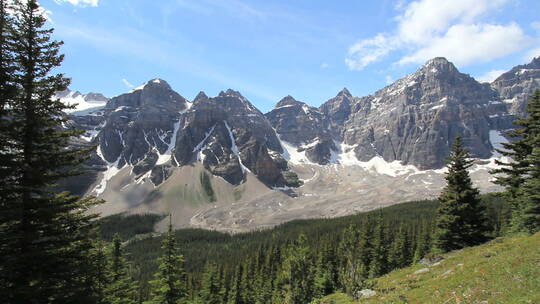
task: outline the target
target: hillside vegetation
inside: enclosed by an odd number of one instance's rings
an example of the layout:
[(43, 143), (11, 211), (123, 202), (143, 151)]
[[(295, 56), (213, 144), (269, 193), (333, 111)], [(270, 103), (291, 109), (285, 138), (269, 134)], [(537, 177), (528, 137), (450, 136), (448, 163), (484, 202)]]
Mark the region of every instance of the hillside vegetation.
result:
[(316, 302), (318, 304), (388, 303), (540, 303), (540, 232), (530, 236), (500, 237), (484, 245), (467, 248), (444, 255), (444, 260), (431, 266), (418, 264), (392, 272), (375, 280), (373, 289), (377, 292), (375, 296), (358, 300), (354, 300), (343, 294), (334, 294)]

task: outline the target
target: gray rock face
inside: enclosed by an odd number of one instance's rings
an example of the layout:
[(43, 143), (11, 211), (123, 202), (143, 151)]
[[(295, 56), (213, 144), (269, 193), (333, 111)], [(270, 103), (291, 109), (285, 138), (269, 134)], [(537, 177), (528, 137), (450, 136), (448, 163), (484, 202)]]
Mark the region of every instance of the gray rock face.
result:
[(534, 90), (540, 88), (540, 57), (538, 57), (533, 59), (530, 63), (523, 65), (516, 66), (507, 72), (498, 77), (491, 85), (496, 90), (499, 92), (501, 100), (508, 106), (508, 113), (524, 117), (528, 98)]
[[(177, 93), (163, 80), (155, 79), (132, 91), (109, 100), (101, 94), (92, 93), (85, 95), (71, 91), (57, 93), (60, 98), (107, 101), (106, 106), (83, 115), (72, 115), (72, 124), (87, 131), (75, 144), (98, 145), (97, 151), (85, 165), (94, 169), (88, 175), (88, 185), (93, 183), (101, 171), (129, 166), (136, 179), (146, 176), (157, 186), (169, 178), (177, 166), (189, 166), (199, 161), (208, 171), (234, 185), (238, 185), (246, 181), (246, 176), (251, 173), (269, 187), (300, 186), (298, 176), (290, 170), (285, 146), (290, 153), (290, 146), (313, 163), (325, 165), (336, 161), (343, 147), (352, 148), (358, 161), (367, 161), (377, 156), (389, 162), (397, 160), (424, 169), (442, 168), (456, 134), (461, 134), (473, 157), (490, 158), (493, 148), (490, 139), (490, 130), (505, 130), (511, 128), (516, 115), (522, 113), (527, 96), (534, 88), (540, 88), (540, 57), (527, 65), (519, 66), (504, 74), (491, 84), (481, 84), (468, 75), (461, 73), (445, 58), (436, 58), (429, 61), (417, 71), (366, 97), (353, 97), (346, 88), (319, 107), (312, 107), (289, 96), (282, 99), (273, 110), (264, 115), (238, 92), (229, 89), (215, 97), (209, 97), (201, 91), (191, 103)], [(84, 188), (79, 178), (77, 192), (82, 193)]]
[(345, 143), (352, 146), (358, 159), (365, 161), (379, 155), (387, 161), (399, 160), (406, 164), (412, 164), (422, 169), (439, 168), (443, 166), (451, 148), (452, 141), (457, 134), (462, 134), (465, 143), (474, 157), (485, 158), (490, 157), (492, 148), (489, 141), (490, 119), (486, 110), (491, 104), (500, 103), (497, 94), (488, 84), (480, 84), (471, 77), (461, 73), (449, 62), (443, 58), (436, 58), (429, 61), (418, 71), (403, 78), (370, 96), (358, 100), (353, 104), (350, 119), (343, 124), (342, 135)]
[(175, 155), (175, 159), (180, 166), (187, 165), (195, 161), (201, 161), (205, 167), (214, 174), (222, 177), (229, 182), (236, 185), (243, 182), (248, 171), (253, 173), (262, 181), (269, 186), (285, 186), (289, 184), (283, 174), (288, 168), (286, 161), (280, 156), (283, 152), (280, 142), (271, 126), (263, 114), (238, 92), (232, 90), (228, 90), (211, 99), (201, 92), (194, 101), (193, 106), (183, 117), (182, 127), (177, 136)]
[(137, 89), (127, 94), (121, 95), (110, 100), (102, 111), (102, 115), (106, 118), (97, 138), (100, 144), (98, 151), (106, 162), (115, 163), (120, 168), (127, 164), (134, 166), (134, 172), (141, 172), (143, 168), (155, 165), (160, 155), (164, 155), (172, 144), (172, 141), (178, 128), (181, 114), (186, 110), (189, 104), (185, 98), (173, 91), (165, 81), (156, 79), (144, 85), (141, 89)]
[(352, 96), (350, 92), (345, 88), (339, 92), (337, 96), (327, 101), (320, 106), (319, 110), (327, 117), (330, 128), (329, 129), (333, 136), (341, 139), (342, 131), (344, 123), (348, 120), (351, 114), (351, 106), (356, 102), (358, 98)]
[(297, 100), (290, 96), (288, 96), (279, 101), (274, 109), (265, 115), (279, 135), (281, 140), (288, 142), (299, 148), (298, 151), (306, 151), (306, 155), (310, 161), (323, 165), (329, 163), (331, 156), (331, 151), (336, 149), (333, 141), (333, 137), (330, 131), (331, 130), (326, 116), (317, 109)]

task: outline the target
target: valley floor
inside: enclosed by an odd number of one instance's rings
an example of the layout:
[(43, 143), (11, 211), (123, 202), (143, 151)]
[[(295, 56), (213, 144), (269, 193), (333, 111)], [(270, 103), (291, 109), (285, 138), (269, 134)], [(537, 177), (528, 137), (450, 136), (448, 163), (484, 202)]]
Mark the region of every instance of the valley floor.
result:
[(540, 233), (530, 236), (502, 237), (480, 246), (468, 248), (447, 254), (441, 262), (432, 266), (416, 265), (392, 272), (376, 280), (374, 288), (376, 295), (372, 297), (361, 299), (356, 301), (343, 294), (335, 294), (318, 301), (317, 304), (389, 303), (442, 303), (446, 304), (463, 303), (540, 303)]

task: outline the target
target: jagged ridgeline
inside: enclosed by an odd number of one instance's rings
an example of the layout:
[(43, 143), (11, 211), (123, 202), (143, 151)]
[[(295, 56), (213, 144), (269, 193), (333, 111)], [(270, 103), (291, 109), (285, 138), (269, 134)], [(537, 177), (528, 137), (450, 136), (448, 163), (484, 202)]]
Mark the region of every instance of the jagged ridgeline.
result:
[(501, 156), (493, 150), (508, 140), (503, 133), (513, 127), (512, 122), (518, 115), (523, 115), (527, 96), (536, 88), (540, 88), (540, 57), (503, 74), (492, 83), (480, 83), (443, 58), (434, 58), (413, 73), (366, 97), (355, 97), (346, 88), (317, 108), (288, 96), (282, 99), (270, 112), (263, 114), (238, 92), (230, 89), (210, 98), (201, 91), (192, 102), (174, 91), (166, 81), (156, 78), (125, 94), (109, 99), (95, 93), (86, 95), (68, 91), (58, 95), (67, 102), (84, 101), (80, 112), (73, 112), (71, 125), (87, 131), (75, 144), (99, 146), (86, 165), (89, 170), (85, 175), (64, 182), (64, 186), (78, 193), (94, 194), (108, 201), (97, 210), (104, 215), (126, 212), (172, 213), (175, 227), (189, 226), (231, 231), (243, 231), (273, 226), (291, 219), (345, 215), (407, 200), (436, 197), (444, 183), (442, 168), (449, 153), (454, 136), (461, 134), (466, 147), (477, 160), (470, 174), (478, 187), (485, 192), (501, 190), (490, 181), (488, 170), (495, 168), (494, 159)]

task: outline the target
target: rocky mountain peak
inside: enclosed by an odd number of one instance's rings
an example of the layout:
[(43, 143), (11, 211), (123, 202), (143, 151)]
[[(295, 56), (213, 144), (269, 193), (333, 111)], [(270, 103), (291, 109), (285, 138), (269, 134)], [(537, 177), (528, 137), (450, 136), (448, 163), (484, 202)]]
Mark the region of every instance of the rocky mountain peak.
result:
[(337, 95), (337, 97), (342, 96), (348, 97), (352, 97), (352, 95), (348, 89), (347, 88), (343, 88)]
[(452, 74), (459, 73), (458, 69), (454, 66), (455, 65), (443, 57), (437, 57), (427, 61), (418, 72), (425, 73), (430, 73), (435, 75), (439, 75)]
[(508, 105), (510, 114), (516, 114), (521, 116), (525, 115), (525, 111), (528, 97), (532, 92), (540, 87), (540, 56), (533, 59), (530, 63), (516, 66), (509, 71), (501, 75), (492, 82), (491, 87), (497, 91), (502, 101)]
[(289, 95), (283, 98), (277, 103), (275, 108), (283, 107), (285, 106), (289, 106), (304, 105), (304, 103), (299, 101), (292, 97), (292, 96)]
[(244, 97), (240, 92), (230, 89), (225, 90), (227, 91), (221, 91), (218, 95), (218, 97), (234, 97), (244, 99)]
[(84, 96), (85, 101), (96, 102), (106, 102), (110, 99), (103, 95), (104, 94), (91, 92), (85, 95)]
[(200, 91), (196, 96), (194, 100), (193, 101), (194, 103), (197, 102), (204, 100), (207, 100), (209, 97), (204, 93), (206, 92)]

